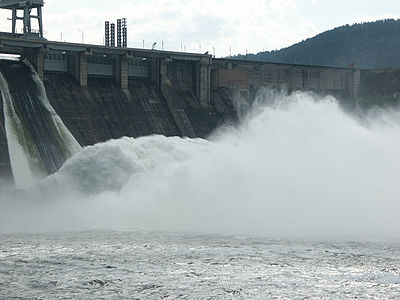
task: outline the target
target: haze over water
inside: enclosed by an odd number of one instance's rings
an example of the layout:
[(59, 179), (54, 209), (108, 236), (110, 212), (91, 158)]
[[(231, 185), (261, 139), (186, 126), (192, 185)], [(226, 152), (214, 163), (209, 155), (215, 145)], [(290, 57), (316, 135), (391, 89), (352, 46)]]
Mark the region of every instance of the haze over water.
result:
[(172, 230), (190, 232), (254, 235), (272, 237), (363, 239), (391, 239), (400, 237), (400, 190), (398, 186), (400, 175), (400, 114), (398, 110), (378, 111), (358, 119), (344, 112), (334, 98), (299, 92), (289, 95), (264, 91), (259, 93), (254, 105), (238, 126), (221, 128), (207, 140), (157, 136), (113, 140), (86, 148), (66, 162), (60, 171), (44, 180), (32, 190), (1, 195), (0, 232), (40, 232), (97, 229), (117, 229)]

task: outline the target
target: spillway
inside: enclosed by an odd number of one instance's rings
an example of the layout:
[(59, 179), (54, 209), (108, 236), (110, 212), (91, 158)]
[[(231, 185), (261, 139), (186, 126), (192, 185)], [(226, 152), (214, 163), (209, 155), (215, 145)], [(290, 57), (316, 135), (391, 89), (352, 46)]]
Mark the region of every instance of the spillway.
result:
[(28, 188), (36, 182), (57, 171), (68, 158), (80, 151), (81, 147), (66, 127), (49, 102), (42, 82), (32, 66), (27, 61), (13, 60), (0, 60), (0, 85), (3, 102), (5, 127), (12, 170), (17, 188)]

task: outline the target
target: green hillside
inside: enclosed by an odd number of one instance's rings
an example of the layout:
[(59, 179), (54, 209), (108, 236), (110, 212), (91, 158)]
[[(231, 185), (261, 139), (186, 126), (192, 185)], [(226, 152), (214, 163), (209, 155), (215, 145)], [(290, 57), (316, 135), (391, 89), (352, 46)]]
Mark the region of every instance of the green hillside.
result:
[(263, 52), (257, 54), (239, 55), (234, 58), (241, 59), (274, 62), (299, 64), (343, 67), (347, 67), (354, 64), (359, 68), (371, 69), (380, 68), (393, 68), (400, 67), (400, 20), (389, 19), (376, 22), (357, 24), (351, 26), (347, 25), (325, 32), (289, 47), (277, 51)]

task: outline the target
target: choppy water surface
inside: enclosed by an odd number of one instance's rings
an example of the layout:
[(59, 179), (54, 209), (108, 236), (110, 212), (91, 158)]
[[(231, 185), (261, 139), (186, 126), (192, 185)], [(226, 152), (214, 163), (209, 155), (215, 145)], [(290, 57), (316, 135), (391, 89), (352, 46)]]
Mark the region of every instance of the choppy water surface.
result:
[[(221, 299), (228, 298), (280, 298), (291, 299), (316, 298), (341, 299), (345, 298), (400, 299), (400, 111), (396, 109), (353, 115), (343, 111), (334, 98), (298, 92), (290, 95), (264, 93), (258, 97), (253, 108), (238, 126), (221, 128), (207, 140), (157, 136), (117, 139), (85, 148), (66, 162), (60, 170), (29, 190), (17, 192), (12, 189), (0, 193), (0, 298), (44, 299), (159, 298)], [(119, 231), (126, 228), (140, 228), (147, 231)], [(105, 228), (110, 231), (92, 231)], [(368, 240), (375, 242), (348, 242)], [(397, 242), (376, 242), (384, 240)]]
[(33, 235), (14, 234), (0, 235), (0, 298), (38, 298), (43, 299), (66, 298), (214, 298), (218, 299), (235, 298), (268, 298), (279, 297), (297, 299), (306, 297), (343, 298), (369, 298), (400, 299), (400, 243), (350, 242), (331, 242), (276, 240), (245, 237), (149, 232), (87, 231), (83, 232)]

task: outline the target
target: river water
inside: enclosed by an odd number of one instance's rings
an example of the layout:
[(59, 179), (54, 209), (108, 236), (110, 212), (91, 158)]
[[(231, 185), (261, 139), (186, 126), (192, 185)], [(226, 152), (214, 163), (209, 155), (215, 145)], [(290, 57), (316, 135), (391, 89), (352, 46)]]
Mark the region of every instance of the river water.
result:
[(24, 234), (0, 235), (0, 298), (41, 299), (159, 299), (163, 298), (180, 299), (284, 298), (289, 299), (317, 298), (322, 299), (400, 299), (400, 242), (329, 242), (281, 239), (271, 239), (237, 236), (205, 235), (189, 233), (148, 232), (142, 231), (87, 231), (79, 232), (28, 235)]

